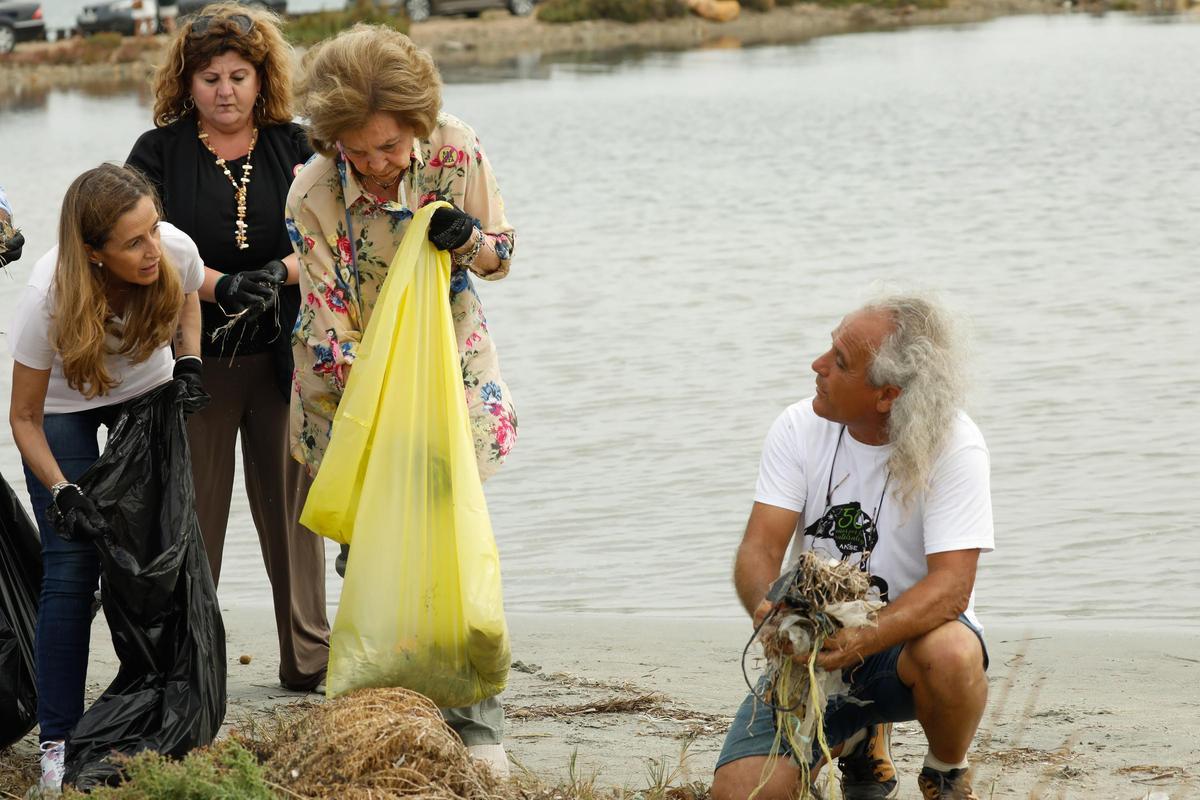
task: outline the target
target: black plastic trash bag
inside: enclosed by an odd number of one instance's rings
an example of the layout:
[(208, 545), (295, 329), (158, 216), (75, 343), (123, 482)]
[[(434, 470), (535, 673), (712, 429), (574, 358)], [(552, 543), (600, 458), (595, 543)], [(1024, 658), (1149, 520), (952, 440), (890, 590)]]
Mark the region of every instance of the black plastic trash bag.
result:
[(11, 487), (0, 474), (0, 749), (7, 747), (27, 734), (36, 723), (37, 692), (35, 682), (34, 637), (42, 574), (39, 533), (18, 501)]
[(113, 752), (128, 755), (150, 749), (170, 757), (182, 757), (191, 749), (211, 743), (224, 719), (226, 704), (226, 666), (224, 629), (195, 511), (191, 464), (180, 398), (181, 382), (174, 382), (127, 403), (111, 432), (103, 455), (78, 482), (112, 529), (96, 542), (101, 561), (101, 601), (120, 663), (118, 676), (74, 728), (67, 747), (65, 781), (84, 791), (119, 780), (120, 770), (111, 758)]

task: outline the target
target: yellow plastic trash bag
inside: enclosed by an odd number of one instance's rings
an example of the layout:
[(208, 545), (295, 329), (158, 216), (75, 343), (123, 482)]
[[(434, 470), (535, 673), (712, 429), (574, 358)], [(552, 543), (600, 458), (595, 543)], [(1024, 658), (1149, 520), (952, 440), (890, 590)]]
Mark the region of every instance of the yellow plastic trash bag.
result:
[(305, 527), (340, 542), (353, 544), (332, 637), (327, 686), (330, 697), (358, 688), (400, 686), (420, 692), (442, 707), (465, 706), (497, 694), (505, 687), (511, 655), (503, 607), (499, 559), (478, 472), (449, 301), (450, 259), (426, 240), (431, 213), (442, 203), (425, 206), (413, 219), (393, 261), (366, 330), (334, 422), (331, 439), (300, 519)]

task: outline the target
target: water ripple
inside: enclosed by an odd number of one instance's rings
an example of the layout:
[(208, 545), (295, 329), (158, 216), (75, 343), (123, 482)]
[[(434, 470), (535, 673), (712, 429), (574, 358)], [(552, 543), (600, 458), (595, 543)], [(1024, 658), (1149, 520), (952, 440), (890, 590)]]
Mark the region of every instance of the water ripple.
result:
[[(973, 414), (991, 445), (997, 550), (981, 562), (977, 603), (983, 618), (1173, 625), (1199, 631), (1200, 405), (1196, 274), (1200, 264), (1200, 116), (1190, 64), (1200, 49), (1200, 24), (1164, 25), (1112, 14), (1106, 17), (1014, 18), (980, 26), (836, 37), (794, 47), (645, 56), (616, 65), (550, 64), (539, 80), (447, 85), (446, 106), (476, 125), (498, 173), (520, 241), (511, 278), (480, 287), (522, 420), (521, 440), (508, 465), (486, 488), (504, 563), (508, 607), (519, 612), (646, 612), (711, 617), (739, 615), (729, 570), (751, 500), (762, 436), (780, 409), (811, 391), (810, 361), (825, 348), (830, 330), (877, 280), (939, 288), (975, 321)], [(49, 246), (59, 193), (86, 163), (56, 157), (74, 151), (74, 130), (103, 113), (105, 126), (89, 126), (91, 158), (121, 158), (150, 118), (135, 99), (53, 95), (49, 107), (0, 117), (5, 150), (24, 153), (3, 175), (24, 217), (32, 254)], [(222, 594), (228, 602), (268, 603), (257, 544), (243, 499), (233, 509)], [(0, 467), (12, 477), (18, 460), (7, 439), (0, 447)], [(15, 292), (0, 286), (0, 311), (10, 315)]]

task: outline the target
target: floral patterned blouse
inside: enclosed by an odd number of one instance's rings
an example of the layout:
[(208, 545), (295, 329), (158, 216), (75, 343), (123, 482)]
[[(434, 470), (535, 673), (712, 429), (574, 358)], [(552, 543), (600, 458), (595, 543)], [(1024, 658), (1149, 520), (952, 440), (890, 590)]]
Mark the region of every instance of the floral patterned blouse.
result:
[[(328, 444), (336, 409), (345, 388), (346, 368), (352, 364), (388, 269), (413, 214), (406, 200), (415, 200), (416, 208), (441, 199), (474, 216), (499, 257), (499, 269), (482, 277), (491, 281), (507, 275), (515, 240), (492, 169), (472, 128), (450, 115), (441, 114), (428, 141), (415, 140), (411, 165), (402, 180), (398, 202), (386, 201), (363, 189), (342, 157), (314, 156), (294, 179), (286, 204), (286, 226), (300, 261), (301, 307), (293, 334), (294, 371), (290, 422), (291, 454), (315, 475)], [(507, 388), (500, 376), (498, 360), (479, 297), (467, 270), (455, 270), (451, 275), (449, 299), (461, 361), (464, 386), (481, 480), (495, 473), (515, 442), (517, 420)], [(349, 215), (357, 253), (359, 285), (356, 293), (347, 220)]]

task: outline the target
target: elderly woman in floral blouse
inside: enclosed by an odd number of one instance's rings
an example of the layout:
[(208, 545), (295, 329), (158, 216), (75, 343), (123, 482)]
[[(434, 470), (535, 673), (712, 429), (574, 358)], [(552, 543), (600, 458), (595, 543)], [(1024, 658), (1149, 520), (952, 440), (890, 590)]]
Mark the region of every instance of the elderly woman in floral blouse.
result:
[[(287, 225), (301, 264), (302, 303), (293, 339), (295, 370), (291, 425), (292, 453), (315, 474), (327, 446), (335, 413), (390, 263), (416, 209), (435, 201), (447, 201), (454, 207), (437, 209), (431, 220), (428, 237), (437, 248), (450, 251), (453, 267), (449, 295), (481, 480), (494, 474), (516, 439), (516, 420), (479, 299), (469, 273), (491, 281), (507, 275), (515, 239), (490, 165), (472, 128), (441, 110), (441, 81), (431, 58), (403, 35), (389, 28), (359, 25), (318, 46), (309, 56), (299, 91), (303, 114), (310, 119), (310, 139), (318, 155), (295, 178), (287, 202)], [(476, 706), (442, 711), (472, 753), (506, 772), (507, 765), (500, 741), (503, 713), (498, 701), (493, 697)]]

